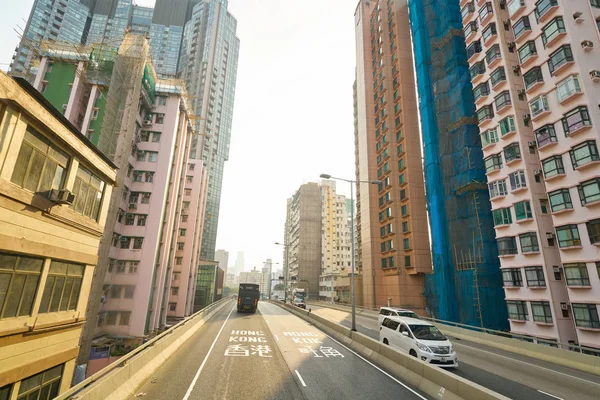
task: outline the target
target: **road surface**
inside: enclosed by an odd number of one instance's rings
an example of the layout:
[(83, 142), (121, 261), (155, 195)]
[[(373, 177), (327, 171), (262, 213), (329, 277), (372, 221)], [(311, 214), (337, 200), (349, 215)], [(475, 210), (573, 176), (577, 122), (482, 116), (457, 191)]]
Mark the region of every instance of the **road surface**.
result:
[[(457, 370), (447, 370), (460, 376), (513, 399), (544, 400), (558, 399), (569, 400), (600, 400), (600, 377), (564, 367), (458, 339), (450, 338), (456, 350), (460, 365)], [(351, 315), (349, 311), (329, 308), (324, 304), (316, 304), (310, 303), (307, 307), (315, 314), (339, 323), (347, 327), (351, 327)], [(364, 311), (356, 314), (356, 327), (358, 331), (379, 341), (379, 331), (378, 320), (375, 312)]]
[(223, 308), (183, 345), (136, 393), (132, 399), (156, 400), (161, 399), (238, 399), (242, 400), (297, 399), (398, 399), (423, 400), (428, 398), (418, 391), (396, 379), (306, 322), (278, 306), (260, 301), (257, 314), (237, 314), (233, 300)]

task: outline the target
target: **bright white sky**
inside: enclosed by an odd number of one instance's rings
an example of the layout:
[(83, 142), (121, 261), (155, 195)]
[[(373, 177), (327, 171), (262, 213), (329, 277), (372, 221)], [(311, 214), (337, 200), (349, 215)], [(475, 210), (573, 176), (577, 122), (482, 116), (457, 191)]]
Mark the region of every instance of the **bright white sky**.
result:
[[(233, 265), (238, 250), (245, 253), (246, 271), (263, 263), (268, 257), (281, 264), (273, 266), (274, 270), (281, 268), (283, 248), (272, 243), (283, 241), (286, 201), (302, 183), (318, 180), (321, 172), (350, 179), (354, 174), (353, 102), (352, 91), (355, 69), (354, 10), (359, 0), (321, 0), (310, 2), (291, 0), (229, 0), (229, 9), (238, 21), (237, 34), (241, 41), (229, 162), (225, 165), (217, 247), (229, 251), (229, 265)], [(19, 0), (3, 4), (0, 19), (0, 69), (6, 70), (18, 41), (14, 28), (22, 32), (34, 0)], [(349, 195), (349, 186), (342, 182), (338, 184), (338, 193)], [(154, 0), (137, 0), (137, 4), (153, 6)]]

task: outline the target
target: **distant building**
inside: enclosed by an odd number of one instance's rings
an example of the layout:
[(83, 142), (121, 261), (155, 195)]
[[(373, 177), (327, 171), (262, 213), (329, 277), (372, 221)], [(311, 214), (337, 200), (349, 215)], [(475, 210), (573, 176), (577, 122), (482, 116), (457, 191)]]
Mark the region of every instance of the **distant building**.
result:
[(232, 273), (236, 276), (239, 276), (241, 272), (244, 272), (245, 268), (245, 264), (244, 253), (240, 250), (237, 254)]
[(79, 349), (79, 337), (86, 319), (86, 307), (98, 260), (97, 252), (104, 230), (111, 196), (117, 176), (117, 167), (95, 147), (57, 110), (30, 85), (20, 78), (13, 80), (0, 71), (0, 180), (0, 296), (0, 399), (36, 397), (36, 393), (44, 393), (45, 398), (53, 398), (70, 387)]
[(219, 266), (224, 272), (225, 276), (227, 276), (228, 272), (228, 268), (229, 254), (227, 251), (223, 250), (217, 250), (215, 253), (215, 261), (217, 261)]
[(266, 296), (267, 290), (266, 279), (265, 281), (264, 273), (258, 270), (255, 266), (251, 271), (247, 272), (241, 272), (239, 276), (239, 283), (241, 284), (246, 283), (259, 285), (260, 290), (261, 294)]

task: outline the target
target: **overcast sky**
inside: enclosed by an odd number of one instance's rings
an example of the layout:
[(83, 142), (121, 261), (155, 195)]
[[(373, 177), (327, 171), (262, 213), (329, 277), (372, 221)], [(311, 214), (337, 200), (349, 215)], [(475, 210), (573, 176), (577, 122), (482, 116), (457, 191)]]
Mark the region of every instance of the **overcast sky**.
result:
[[(229, 251), (231, 267), (238, 251), (244, 251), (247, 271), (270, 258), (279, 263), (274, 269), (281, 268), (283, 248), (273, 245), (275, 241), (283, 241), (286, 201), (303, 182), (318, 181), (321, 173), (350, 178), (354, 175), (353, 105), (352, 90), (355, 69), (354, 12), (358, 0), (321, 0), (310, 2), (291, 0), (229, 0), (229, 9), (238, 21), (237, 34), (241, 41), (229, 162), (225, 164), (217, 247)], [(34, 0), (4, 2), (0, 22), (0, 69), (6, 70), (19, 37), (13, 30), (23, 30)], [(338, 185), (338, 193), (349, 195), (349, 187), (343, 182)], [(154, 0), (138, 0), (137, 4), (152, 5)]]

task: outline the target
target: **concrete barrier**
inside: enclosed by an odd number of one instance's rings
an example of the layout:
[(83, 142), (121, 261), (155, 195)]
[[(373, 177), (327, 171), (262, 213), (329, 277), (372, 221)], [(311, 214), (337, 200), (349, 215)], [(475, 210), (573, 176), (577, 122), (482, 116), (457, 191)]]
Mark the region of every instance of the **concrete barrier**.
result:
[(416, 358), (398, 351), (358, 332), (353, 332), (348, 328), (302, 309), (278, 302), (272, 302), (311, 323), (316, 327), (370, 361), (378, 365), (391, 374), (399, 378), (433, 398), (445, 400), (509, 400), (508, 398), (475, 383), (448, 372), (441, 368), (430, 365)]
[[(598, 357), (564, 349), (555, 348), (538, 344), (528, 342), (521, 340), (459, 327), (445, 324), (434, 320), (429, 320), (445, 335), (520, 355), (562, 366), (597, 375), (600, 375), (600, 357)], [(307, 304), (314, 304), (334, 309), (345, 312), (349, 312), (348, 307), (315, 302)], [(366, 309), (357, 308), (357, 314), (363, 314), (371, 317), (376, 318), (375, 311)]]
[(214, 303), (164, 332), (120, 359), (115, 363), (108, 366), (56, 398), (56, 400), (76, 399), (95, 400), (102, 400), (109, 399), (114, 400), (129, 399), (144, 382), (151, 377), (158, 368), (194, 334), (216, 313), (227, 305), (233, 304), (230, 299), (223, 299)]

